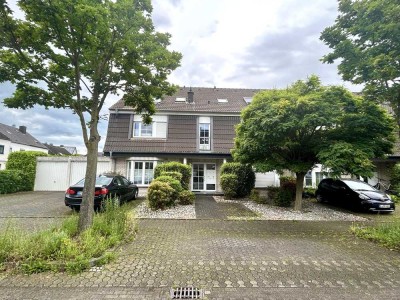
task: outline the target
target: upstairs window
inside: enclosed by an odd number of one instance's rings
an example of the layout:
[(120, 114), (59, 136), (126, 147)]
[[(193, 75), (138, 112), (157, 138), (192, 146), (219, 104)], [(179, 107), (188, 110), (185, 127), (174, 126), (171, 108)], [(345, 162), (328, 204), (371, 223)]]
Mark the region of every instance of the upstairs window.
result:
[(149, 137), (153, 136), (153, 123), (149, 124), (145, 124), (141, 122), (137, 121), (135, 121), (134, 124), (134, 136), (137, 137)]
[(210, 125), (210, 118), (208, 117), (200, 117), (199, 120), (199, 150), (209, 150), (211, 149), (210, 144), (211, 137), (210, 130), (211, 126)]

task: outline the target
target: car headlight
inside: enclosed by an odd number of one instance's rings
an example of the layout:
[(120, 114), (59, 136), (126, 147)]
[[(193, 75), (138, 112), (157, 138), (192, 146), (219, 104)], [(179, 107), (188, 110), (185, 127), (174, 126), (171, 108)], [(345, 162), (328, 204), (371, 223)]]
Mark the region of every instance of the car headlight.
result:
[(359, 194), (359, 198), (363, 200), (370, 200), (370, 197), (367, 196), (363, 194)]

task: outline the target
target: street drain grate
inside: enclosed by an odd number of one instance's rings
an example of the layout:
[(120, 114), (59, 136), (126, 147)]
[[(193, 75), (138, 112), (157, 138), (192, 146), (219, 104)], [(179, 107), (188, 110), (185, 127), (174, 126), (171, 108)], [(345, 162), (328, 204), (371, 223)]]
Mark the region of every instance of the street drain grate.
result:
[(193, 287), (181, 287), (177, 288), (171, 288), (170, 292), (171, 298), (172, 299), (202, 299), (204, 295), (204, 294), (203, 290)]

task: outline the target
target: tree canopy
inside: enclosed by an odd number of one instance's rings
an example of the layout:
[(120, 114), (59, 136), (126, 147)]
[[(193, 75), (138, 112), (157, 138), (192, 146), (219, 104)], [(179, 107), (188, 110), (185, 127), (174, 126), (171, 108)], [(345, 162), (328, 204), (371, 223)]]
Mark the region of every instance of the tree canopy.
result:
[(286, 89), (278, 90), (267, 90), (257, 93), (251, 103), (241, 114), (242, 122), (236, 127), (235, 147), (232, 152), (235, 160), (253, 164), (257, 170), (263, 172), (275, 170), (280, 171), (288, 170), (296, 173), (297, 183), (295, 208), (300, 209), (304, 176), (316, 163), (321, 163), (335, 175), (344, 174), (351, 174), (365, 176), (371, 175), (373, 167), (371, 159), (377, 157), (381, 157), (391, 152), (394, 139), (393, 134), (394, 126), (392, 118), (382, 109), (373, 102), (363, 100), (342, 87), (336, 86), (323, 87), (317, 76), (311, 76), (305, 81), (297, 81)]
[(333, 51), (322, 58), (322, 62), (329, 63), (339, 60), (338, 70), (344, 80), (357, 84), (365, 84), (364, 95), (372, 99), (390, 103), (396, 115), (397, 123), (400, 124), (400, 66), (399, 62), (400, 52), (400, 24), (399, 20), (400, 6), (398, 0), (362, 0), (358, 1), (348, 0), (339, 0), (339, 14), (334, 25), (325, 29), (320, 37)]
[(21, 0), (17, 2), (24, 15), (23, 19), (17, 18), (5, 0), (0, 0), (0, 82), (9, 81), (16, 85), (16, 91), (11, 97), (4, 100), (5, 106), (24, 109), (39, 105), (56, 108), (68, 108), (78, 116), (85, 144), (88, 151), (86, 177), (79, 224), (82, 231), (92, 223), (94, 186), (96, 171), (98, 144), (100, 137), (97, 129), (101, 110), (109, 94), (122, 94), (126, 104), (132, 106), (137, 113), (142, 113), (146, 122), (150, 122), (150, 117), (155, 111), (154, 99), (173, 93), (175, 87), (167, 82), (167, 77), (171, 71), (178, 67), (181, 57), (179, 53), (167, 50), (170, 34), (156, 32), (152, 23), (151, 14), (152, 8), (150, 0), (105, 0), (101, 1), (85, 0), (59, 0), (43, 1)]

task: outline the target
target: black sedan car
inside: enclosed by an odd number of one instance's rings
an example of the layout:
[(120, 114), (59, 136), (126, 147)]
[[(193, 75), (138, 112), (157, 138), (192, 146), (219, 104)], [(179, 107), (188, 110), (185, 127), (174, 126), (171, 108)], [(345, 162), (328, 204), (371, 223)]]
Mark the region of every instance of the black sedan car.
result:
[[(109, 198), (116, 199), (122, 204), (130, 200), (136, 199), (138, 192), (138, 187), (134, 184), (127, 180), (125, 177), (117, 175), (101, 175), (96, 178), (94, 198), (94, 205), (95, 209), (99, 209), (102, 205), (105, 199)], [(84, 183), (84, 178), (74, 185), (70, 186), (67, 190), (65, 194), (65, 205), (75, 210), (79, 210), (82, 200), (82, 194)]]
[(321, 180), (316, 191), (316, 197), (319, 202), (329, 202), (333, 204), (341, 204), (356, 210), (362, 210), (376, 212), (393, 212), (395, 209), (395, 204), (387, 194), (374, 188), (368, 184), (360, 180), (346, 179), (337, 180), (339, 179), (326, 178), (326, 179)]

